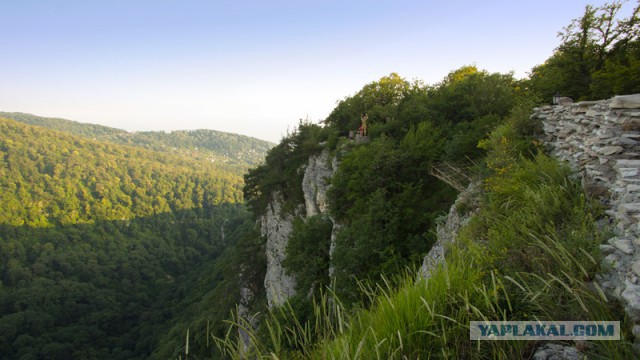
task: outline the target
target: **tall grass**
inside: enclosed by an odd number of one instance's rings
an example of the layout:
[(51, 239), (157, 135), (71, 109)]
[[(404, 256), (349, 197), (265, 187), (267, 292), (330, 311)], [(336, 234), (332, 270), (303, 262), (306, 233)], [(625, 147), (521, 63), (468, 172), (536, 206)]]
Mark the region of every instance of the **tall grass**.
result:
[[(602, 240), (594, 219), (600, 211), (586, 199), (580, 187), (569, 179), (568, 170), (543, 154), (531, 159), (518, 158), (486, 182), (486, 198), (481, 210), (459, 234), (456, 243), (448, 249), (446, 263), (433, 271), (429, 279), (416, 281), (413, 274), (406, 274), (401, 286), (395, 288), (386, 282), (369, 289), (371, 308), (348, 313), (331, 292), (322, 295), (314, 302), (314, 318), (304, 323), (298, 321), (291, 306), (287, 305), (266, 315), (261, 325), (269, 334), (268, 339), (261, 338), (241, 320), (236, 319), (233, 329), (244, 328), (251, 334), (250, 354), (242, 353), (232, 333), (224, 339), (217, 339), (218, 344), (230, 357), (330, 359), (414, 359), (418, 358), (505, 359), (530, 358), (537, 344), (531, 341), (470, 341), (469, 336), (469, 322), (478, 320), (623, 320), (624, 316), (592, 280), (600, 262), (598, 248)], [(581, 344), (581, 348), (593, 358), (633, 359), (628, 332), (623, 324), (623, 340), (619, 342), (604, 341)]]

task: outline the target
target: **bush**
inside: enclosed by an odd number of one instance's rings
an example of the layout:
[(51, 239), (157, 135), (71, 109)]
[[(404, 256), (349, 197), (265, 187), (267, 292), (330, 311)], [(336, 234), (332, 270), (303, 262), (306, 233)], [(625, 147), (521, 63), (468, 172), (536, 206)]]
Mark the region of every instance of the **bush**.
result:
[(303, 220), (298, 218), (294, 221), (293, 230), (288, 240), (286, 251), (286, 257), (283, 263), (285, 269), (288, 274), (293, 276), (296, 280), (296, 292), (304, 297), (317, 291), (329, 285), (329, 255), (331, 236), (333, 225), (331, 221), (323, 215), (316, 215)]

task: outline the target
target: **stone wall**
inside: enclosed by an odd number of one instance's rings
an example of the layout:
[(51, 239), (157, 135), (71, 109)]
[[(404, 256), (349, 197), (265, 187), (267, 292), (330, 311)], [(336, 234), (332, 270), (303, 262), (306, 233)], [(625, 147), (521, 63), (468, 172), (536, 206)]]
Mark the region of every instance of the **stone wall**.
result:
[(619, 299), (635, 324), (634, 334), (640, 334), (640, 94), (619, 96), (607, 100), (541, 107), (535, 109), (531, 119), (542, 121), (544, 131), (543, 140), (551, 149), (551, 154), (560, 160), (566, 161), (581, 178), (583, 186), (588, 195), (598, 198), (607, 208), (606, 213), (615, 225), (615, 235), (600, 247), (604, 256), (604, 270), (596, 279), (607, 295)]

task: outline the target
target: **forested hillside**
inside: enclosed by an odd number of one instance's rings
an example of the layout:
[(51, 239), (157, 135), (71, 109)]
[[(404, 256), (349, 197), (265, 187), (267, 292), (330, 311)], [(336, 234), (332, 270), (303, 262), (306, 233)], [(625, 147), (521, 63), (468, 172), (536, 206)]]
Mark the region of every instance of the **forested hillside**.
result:
[(111, 142), (124, 145), (136, 146), (151, 150), (181, 155), (195, 159), (208, 161), (223, 165), (230, 170), (241, 176), (249, 167), (255, 166), (262, 161), (267, 150), (274, 145), (265, 141), (241, 135), (228, 133), (212, 130), (185, 130), (168, 132), (156, 131), (129, 132), (122, 130), (99, 125), (81, 123), (64, 119), (43, 117), (22, 113), (16, 113), (0, 112), (0, 117), (9, 118), (26, 124), (35, 125), (66, 132), (87, 138)]
[[(184, 156), (93, 140), (0, 118), (0, 300), (0, 359), (147, 358), (155, 351), (161, 359), (170, 357), (182, 344), (173, 342), (172, 331), (184, 331), (181, 324), (211, 320), (211, 331), (220, 326), (235, 302), (237, 269), (231, 260), (239, 256), (234, 247), (238, 241), (244, 242), (243, 249), (255, 236), (242, 205), (242, 178), (220, 165)], [(205, 324), (201, 333), (192, 327), (193, 336), (203, 336)], [(225, 262), (217, 262), (224, 253)], [(209, 311), (214, 304), (217, 312)]]
[(1, 170), (2, 204), (0, 222), (17, 226), (25, 225), (37, 227), (44, 227), (54, 224), (70, 224), (95, 220), (125, 220), (168, 212), (241, 201), (241, 177), (220, 169), (214, 164), (196, 161), (185, 157), (154, 152), (133, 147), (124, 147), (96, 141), (85, 140), (68, 135), (3, 119), (0, 123), (2, 134), (0, 149), (3, 161)]

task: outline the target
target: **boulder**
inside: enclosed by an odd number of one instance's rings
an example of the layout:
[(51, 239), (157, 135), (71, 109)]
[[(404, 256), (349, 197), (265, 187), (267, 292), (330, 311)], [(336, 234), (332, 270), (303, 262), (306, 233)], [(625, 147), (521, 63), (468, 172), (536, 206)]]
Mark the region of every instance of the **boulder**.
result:
[(548, 343), (536, 349), (536, 350), (533, 356), (533, 360), (570, 360), (579, 360), (583, 358), (580, 352), (574, 347), (564, 345)]
[(631, 109), (640, 108), (640, 94), (634, 94), (630, 95), (622, 95), (613, 97), (611, 102), (609, 106), (611, 108), (616, 108)]

